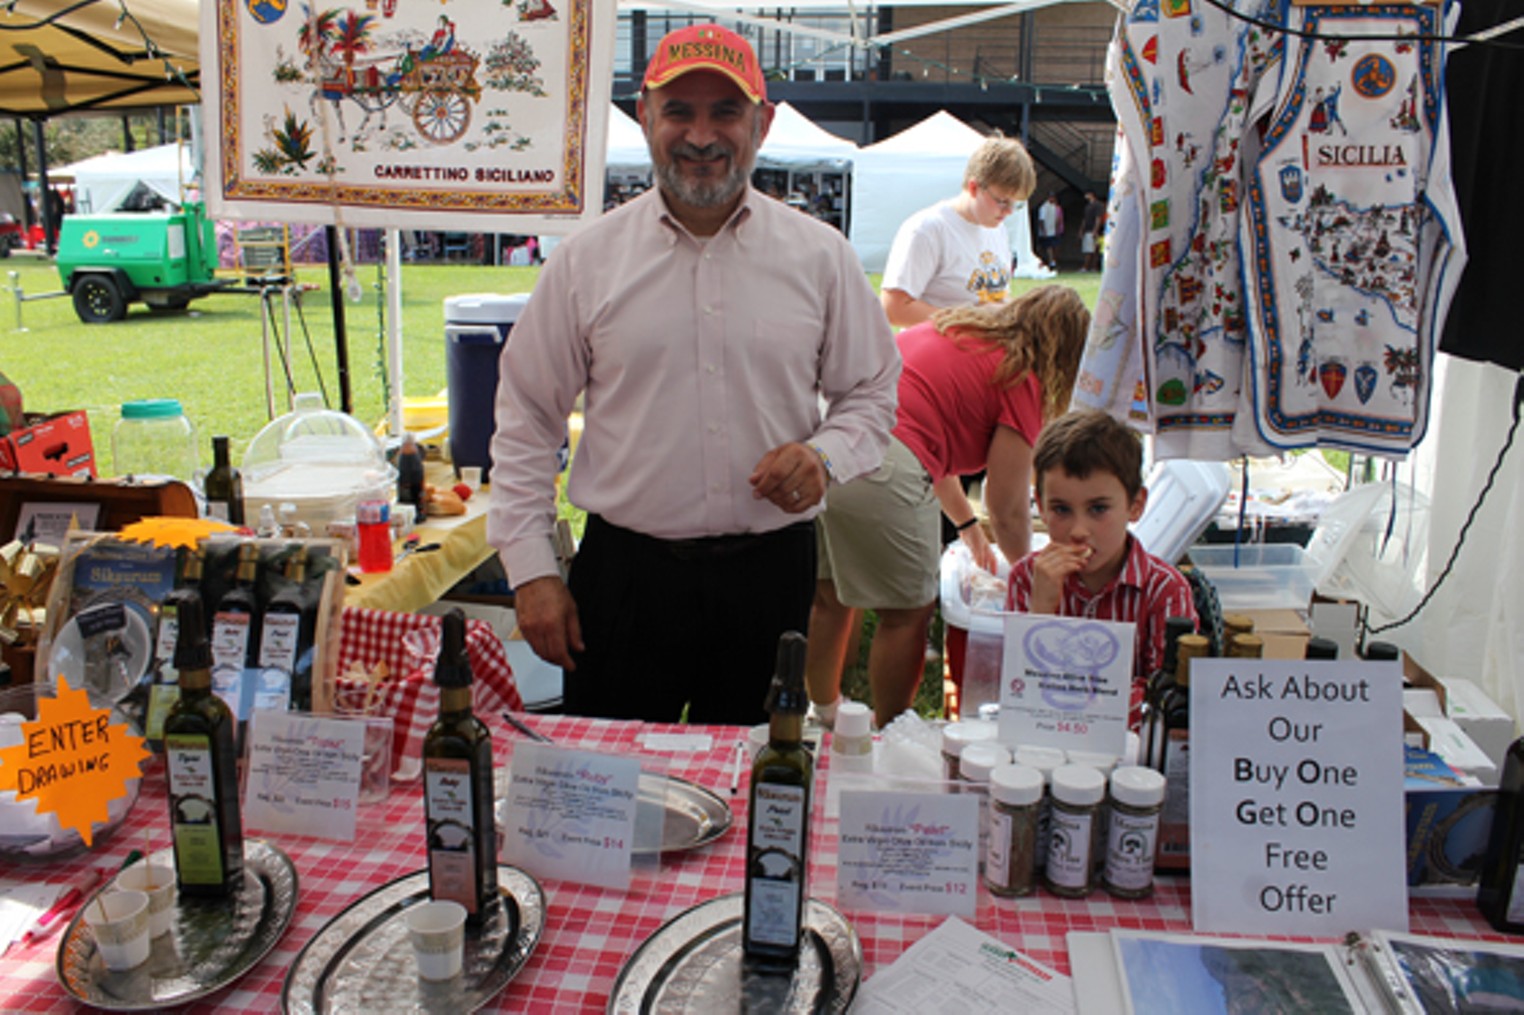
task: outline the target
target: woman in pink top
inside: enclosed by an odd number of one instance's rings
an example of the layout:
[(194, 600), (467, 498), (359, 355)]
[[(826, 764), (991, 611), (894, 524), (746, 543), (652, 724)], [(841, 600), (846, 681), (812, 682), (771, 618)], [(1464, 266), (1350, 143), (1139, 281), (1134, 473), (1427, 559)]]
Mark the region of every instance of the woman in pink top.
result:
[(979, 565), (994, 571), (996, 556), (958, 477), (988, 469), (982, 495), (996, 543), (1007, 560), (1018, 560), (1029, 550), (1032, 449), (1044, 422), (1064, 412), (1069, 400), (1091, 317), (1076, 291), (1048, 284), (1002, 304), (942, 310), (932, 320), (905, 330), (896, 338), (902, 358), (896, 423), (884, 463), (876, 473), (828, 490), (825, 511), (816, 518), (819, 572), (810, 624), (807, 677), (811, 697), (823, 722), (833, 721), (845, 651), (857, 608), (872, 608), (879, 617), (868, 664), (876, 721), (882, 727), (911, 704), (923, 668), (927, 631), (934, 604), (941, 547), (939, 512), (947, 515)]

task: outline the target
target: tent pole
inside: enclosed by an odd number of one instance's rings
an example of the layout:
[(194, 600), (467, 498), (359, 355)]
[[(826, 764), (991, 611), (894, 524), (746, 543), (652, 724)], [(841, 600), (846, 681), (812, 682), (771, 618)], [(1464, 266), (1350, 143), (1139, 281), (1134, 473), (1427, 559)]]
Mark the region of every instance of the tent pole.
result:
[(402, 266), (400, 234), (398, 229), (387, 229), (385, 242), (387, 263), (386, 277), (388, 308), (386, 324), (387, 373), (389, 397), (388, 414), (390, 435), (400, 438), (404, 430), (402, 336)]
[(43, 222), (44, 238), (44, 248), (49, 253), (56, 252), (56, 238), (53, 218), (49, 209), (50, 189), (48, 183), (46, 148), (43, 119), (33, 120), (35, 140), (38, 156), (38, 202)]
[(350, 383), (345, 312), (343, 304), (343, 294), (340, 273), (337, 228), (329, 224), (325, 229), (325, 234), (328, 258), (328, 274), (330, 297), (335, 329), (336, 363), (340, 394), (340, 410), (347, 414), (352, 413), (353, 406)]

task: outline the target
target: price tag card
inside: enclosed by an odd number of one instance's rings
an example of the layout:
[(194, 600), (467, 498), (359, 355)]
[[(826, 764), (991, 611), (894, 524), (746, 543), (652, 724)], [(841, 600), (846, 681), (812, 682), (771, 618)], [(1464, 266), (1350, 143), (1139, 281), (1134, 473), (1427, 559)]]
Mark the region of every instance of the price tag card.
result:
[(1011, 614), (1006, 616), (998, 738), (1004, 743), (1082, 750), (1121, 756), (1126, 746), (1127, 716), (1132, 684), (1135, 628), (1133, 624), (1040, 614)]
[(1252, 659), (1201, 659), (1191, 665), (1189, 800), (1193, 921), (1195, 931), (1334, 937), (1359, 927), (1407, 928), (1402, 727), (1401, 672), (1397, 663)]
[(837, 901), (847, 909), (959, 915), (974, 919), (977, 899), (979, 822), (979, 796), (972, 793), (952, 794), (844, 790), (841, 794), (837, 867)]
[(637, 759), (535, 743), (520, 743), (514, 748), (506, 812), (504, 858), (540, 876), (619, 889), (629, 887), (636, 822), (640, 763)]
[(347, 841), (354, 841), (366, 725), (358, 721), (273, 710), (254, 710), (249, 727), (246, 789), (243, 804), (243, 821), (249, 829)]

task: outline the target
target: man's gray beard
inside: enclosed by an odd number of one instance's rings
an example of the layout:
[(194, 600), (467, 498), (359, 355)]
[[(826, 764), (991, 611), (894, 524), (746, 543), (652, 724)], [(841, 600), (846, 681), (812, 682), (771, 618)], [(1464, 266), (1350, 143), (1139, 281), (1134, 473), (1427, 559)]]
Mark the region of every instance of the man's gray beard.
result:
[(744, 169), (733, 162), (730, 171), (717, 180), (697, 180), (686, 178), (673, 160), (664, 164), (653, 164), (654, 171), (661, 189), (683, 203), (698, 208), (712, 208), (724, 206), (735, 199), (741, 192), (750, 176), (749, 167)]
[[(661, 189), (683, 203), (699, 208), (721, 207), (733, 201), (742, 191), (748, 182), (762, 138), (762, 118), (758, 114), (754, 120), (752, 134), (752, 160), (743, 167), (731, 152), (731, 170), (718, 180), (690, 180), (684, 177), (678, 167), (676, 158), (669, 155), (665, 163), (658, 162), (653, 155), (652, 161), (654, 174)], [(648, 131), (647, 138), (649, 146), (650, 136)]]

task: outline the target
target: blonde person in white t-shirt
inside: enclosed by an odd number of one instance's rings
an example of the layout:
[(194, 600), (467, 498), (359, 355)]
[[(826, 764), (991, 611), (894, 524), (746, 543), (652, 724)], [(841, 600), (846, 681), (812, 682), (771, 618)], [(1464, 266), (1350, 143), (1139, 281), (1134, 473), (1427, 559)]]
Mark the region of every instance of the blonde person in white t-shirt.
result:
[(892, 245), (881, 284), (880, 300), (892, 325), (905, 328), (929, 319), (937, 310), (1002, 302), (1008, 297), (1012, 259), (1005, 219), (1036, 187), (1035, 167), (1023, 146), (1016, 140), (994, 135), (982, 143), (967, 162), (962, 190), (954, 197), (915, 213), (900, 226)]

